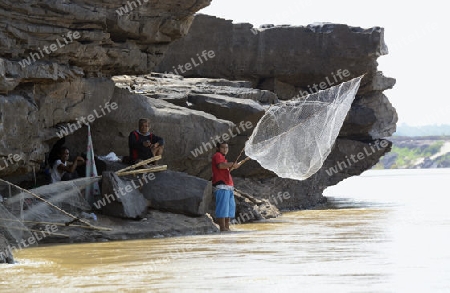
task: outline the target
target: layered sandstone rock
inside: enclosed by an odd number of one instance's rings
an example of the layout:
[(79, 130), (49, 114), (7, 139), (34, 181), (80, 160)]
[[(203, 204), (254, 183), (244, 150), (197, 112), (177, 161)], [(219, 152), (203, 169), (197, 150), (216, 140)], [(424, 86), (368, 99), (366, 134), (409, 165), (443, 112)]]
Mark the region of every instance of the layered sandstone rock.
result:
[[(0, 0), (0, 152), (1, 158), (12, 158), (6, 167), (0, 159), (0, 175), (17, 175), (29, 172), (44, 160), (44, 156), (62, 136), (73, 154), (84, 152), (86, 144), (86, 123), (91, 123), (95, 154), (105, 155), (112, 151), (120, 155), (128, 155), (127, 138), (142, 116), (152, 120), (152, 131), (164, 137), (166, 142), (164, 158), (161, 162), (171, 169), (209, 180), (211, 175), (210, 159), (214, 149), (215, 137), (230, 133), (230, 159), (237, 158), (252, 128), (236, 133), (241, 122), (250, 122), (253, 126), (268, 105), (282, 99), (328, 87), (346, 79), (365, 74), (362, 85), (333, 150), (321, 170), (308, 180), (298, 181), (278, 178), (252, 161), (233, 173), (238, 186), (266, 199), (272, 204), (281, 208), (306, 208), (323, 201), (322, 192), (326, 187), (370, 168), (389, 147), (377, 152), (367, 160), (361, 160), (332, 174), (327, 172), (347, 156), (369, 147), (375, 140), (393, 134), (397, 118), (395, 110), (383, 94), (383, 90), (393, 87), (395, 80), (384, 77), (377, 69), (376, 58), (387, 53), (382, 28), (364, 29), (332, 24), (311, 25), (304, 27), (271, 27), (256, 30), (249, 24), (233, 24), (229, 21), (207, 16), (198, 16), (193, 23), (193, 13), (209, 4), (210, 0), (180, 1), (63, 1), (42, 1), (31, 6), (29, 2)], [(148, 75), (155, 67), (161, 72), (183, 73), (189, 79), (178, 76)], [(271, 196), (278, 193), (291, 195), (282, 202), (271, 203)], [(189, 34), (172, 45), (167, 53), (169, 44), (185, 35), (192, 24)], [(119, 87), (130, 87), (131, 91)]]
[[(0, 175), (16, 181), (22, 180), (17, 176), (38, 170), (45, 159), (45, 155), (62, 136), (79, 132), (85, 120), (79, 123), (80, 119), (99, 119), (112, 111), (111, 104), (116, 87), (109, 77), (119, 74), (141, 74), (150, 72), (161, 59), (169, 44), (174, 40), (186, 34), (192, 22), (193, 14), (209, 4), (211, 0), (187, 0), (159, 1), (155, 0), (69, 1), (50, 0), (46, 1), (0, 0)], [(134, 126), (137, 118), (132, 111), (129, 120), (134, 122), (112, 131), (109, 125), (100, 125), (102, 133), (110, 133), (105, 141), (114, 140), (118, 131), (129, 132)], [(65, 134), (59, 131), (68, 123), (70, 127)], [(153, 112), (151, 105), (141, 115)], [(122, 124), (119, 115), (116, 125)]]
[(0, 156), (17, 155), (21, 160), (7, 165), (1, 164), (0, 175), (22, 174), (31, 171), (33, 165), (43, 161), (44, 155), (58, 138), (57, 131), (59, 123), (77, 122), (77, 118), (91, 114), (111, 100), (114, 90), (114, 85), (108, 77), (119, 74), (138, 74), (150, 72), (161, 59), (168, 45), (176, 39), (186, 34), (191, 24), (194, 13), (209, 4), (210, 0), (173, 1), (139, 0), (124, 1), (120, 0), (106, 1), (41, 1), (32, 5), (27, 1), (17, 1), (1, 0), (0, 6), (0, 133), (2, 140), (0, 147)]
[[(234, 80), (245, 80), (252, 83), (253, 87), (274, 92), (281, 99), (290, 99), (328, 88), (360, 75), (365, 75), (352, 110), (343, 128), (341, 135), (358, 139), (377, 139), (390, 136), (395, 132), (396, 112), (382, 92), (393, 87), (396, 79), (383, 77), (382, 72), (377, 71), (377, 58), (388, 53), (387, 47), (384, 41), (384, 29), (379, 27), (365, 29), (339, 24), (323, 23), (304, 26), (278, 26), (268, 25), (258, 29), (247, 23), (235, 24), (231, 21), (205, 15), (197, 15), (188, 34), (183, 38), (172, 43), (163, 60), (155, 69), (160, 72), (172, 72), (177, 68), (177, 73), (186, 77), (223, 78)], [(215, 57), (207, 60), (200, 65), (187, 70), (186, 64), (191, 64), (205, 51), (214, 51)]]
[[(325, 162), (321, 170), (305, 181), (296, 181), (278, 178), (269, 172), (262, 170), (256, 162), (251, 162), (236, 171), (235, 175), (246, 176), (247, 180), (237, 180), (237, 186), (247, 192), (266, 198), (279, 192), (289, 192), (291, 197), (279, 205), (280, 208), (305, 208), (313, 206), (323, 200), (322, 191), (328, 186), (333, 185), (350, 176), (358, 175), (376, 164), (380, 157), (390, 150), (390, 142), (369, 156), (347, 162), (347, 158), (353, 158), (363, 150), (369, 150), (380, 139), (391, 136), (395, 132), (397, 113), (382, 91), (394, 87), (395, 79), (385, 77), (377, 68), (377, 58), (388, 53), (384, 40), (384, 29), (379, 27), (365, 29), (339, 24), (326, 23), (295, 27), (266, 25), (261, 28), (255, 28), (250, 24), (233, 24), (231, 20), (226, 20), (204, 15), (197, 15), (188, 34), (183, 38), (172, 43), (163, 60), (156, 68), (159, 72), (177, 72), (185, 77), (200, 78), (222, 78), (247, 81), (256, 89), (273, 91), (281, 100), (303, 97), (310, 93), (330, 87), (360, 75), (364, 75), (361, 86), (332, 151)], [(204, 51), (214, 51), (215, 57), (187, 70), (186, 64), (193, 63), (192, 59), (202, 55)], [(246, 141), (244, 137), (237, 137), (230, 153), (231, 158), (236, 157)], [(289, 146), (280, 145), (280, 150)]]

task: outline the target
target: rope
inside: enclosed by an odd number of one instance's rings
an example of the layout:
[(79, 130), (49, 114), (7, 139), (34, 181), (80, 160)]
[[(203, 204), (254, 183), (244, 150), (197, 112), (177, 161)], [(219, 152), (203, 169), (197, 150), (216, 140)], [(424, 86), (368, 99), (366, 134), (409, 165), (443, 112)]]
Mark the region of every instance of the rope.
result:
[[(249, 136), (244, 144), (244, 147), (240, 152), (234, 163), (235, 165), (239, 159), (244, 151), (245, 149), (245, 144), (248, 140), (250, 138)], [(268, 110), (265, 110), (265, 114), (266, 113), (272, 108), (273, 104), (270, 104), (269, 108), (266, 109)], [(250, 159), (248, 156), (242, 163), (243, 163)], [(231, 170), (230, 171), (231, 173)]]

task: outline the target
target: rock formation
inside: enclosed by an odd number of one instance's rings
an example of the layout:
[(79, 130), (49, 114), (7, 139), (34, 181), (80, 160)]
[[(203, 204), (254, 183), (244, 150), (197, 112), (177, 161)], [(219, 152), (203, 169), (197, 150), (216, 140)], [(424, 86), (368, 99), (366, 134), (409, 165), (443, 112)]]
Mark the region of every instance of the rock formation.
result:
[[(364, 29), (332, 24), (312, 25), (304, 27), (274, 27), (255, 29), (249, 24), (233, 24), (229, 21), (201, 15), (193, 18), (194, 13), (209, 4), (211, 0), (179, 1), (133, 0), (91, 1), (43, 1), (31, 5), (26, 1), (0, 0), (0, 176), (15, 176), (27, 173), (43, 164), (45, 155), (62, 137), (73, 153), (85, 152), (86, 140), (85, 123), (90, 123), (95, 153), (103, 156), (114, 150), (118, 155), (128, 155), (127, 138), (141, 117), (151, 118), (151, 129), (166, 139), (165, 155), (161, 163), (169, 165), (169, 169), (210, 180), (210, 159), (214, 146), (214, 136), (228, 134), (232, 137), (229, 159), (237, 157), (254, 125), (269, 104), (314, 91), (365, 73), (364, 80), (334, 148), (321, 170), (309, 179), (302, 182), (278, 178), (260, 167), (257, 162), (250, 162), (235, 172), (237, 186), (246, 194), (241, 200), (249, 205), (239, 211), (244, 214), (256, 204), (249, 199), (254, 194), (266, 200), (258, 202), (260, 215), (267, 213), (276, 214), (276, 209), (265, 211), (262, 207), (267, 202), (280, 208), (307, 208), (324, 201), (322, 190), (349, 176), (357, 175), (369, 168), (389, 149), (390, 145), (335, 172), (330, 171), (349, 156), (373, 147), (378, 140), (395, 132), (396, 112), (382, 92), (396, 82), (378, 72), (376, 58), (387, 53), (382, 28)], [(174, 72), (194, 79), (171, 75), (149, 74), (155, 68), (160, 72)], [(204, 231), (212, 231), (209, 220), (204, 216)], [(121, 239), (117, 234), (112, 239)]]
[[(395, 79), (385, 77), (377, 69), (376, 59), (388, 52), (384, 40), (384, 29), (377, 27), (365, 29), (338, 24), (319, 24), (295, 27), (287, 26), (268, 26), (256, 30), (251, 24), (232, 24), (232, 21), (204, 15), (197, 15), (187, 36), (174, 42), (170, 47), (161, 63), (155, 69), (160, 72), (173, 72), (182, 65), (176, 72), (186, 77), (223, 78), (234, 80), (245, 80), (251, 83), (253, 87), (274, 92), (281, 99), (290, 99), (296, 96), (302, 96), (340, 83), (363, 74), (365, 75), (362, 84), (340, 136), (361, 140), (376, 139), (390, 136), (395, 130), (397, 115), (394, 109), (382, 92), (394, 86)], [(191, 59), (206, 50), (215, 52), (215, 57), (187, 71), (185, 63), (192, 63)]]
[[(36, 2), (0, 0), (0, 175), (16, 181), (22, 180), (17, 176), (38, 170), (45, 160), (45, 155), (64, 134), (60, 132), (61, 127), (71, 123), (66, 135), (78, 132), (86, 122), (90, 114), (94, 120), (113, 111), (110, 104), (115, 93), (118, 98), (123, 90), (117, 89), (109, 77), (120, 74), (142, 74), (150, 72), (161, 59), (169, 44), (174, 40), (186, 34), (192, 22), (194, 13), (210, 4), (210, 0), (176, 1), (138, 0), (86, 1), (82, 0), (68, 1), (49, 0)], [(139, 112), (125, 112), (129, 117), (124, 120), (119, 114), (116, 125), (123, 125), (123, 129), (112, 130), (109, 124), (102, 132), (109, 133), (106, 141), (121, 140), (114, 135), (123, 131), (124, 136), (135, 126), (139, 114), (146, 117), (149, 112), (154, 112), (150, 103)], [(159, 112), (169, 117), (170, 107)], [(211, 124), (218, 125), (211, 117), (206, 115)]]
[(157, 209), (176, 213), (180, 213), (192, 216), (201, 216), (206, 214), (208, 205), (210, 205), (212, 190), (211, 182), (203, 179), (188, 175), (184, 173), (171, 171), (170, 170), (162, 172), (155, 173), (155, 179), (143, 186), (142, 190), (143, 196), (151, 202), (151, 207)]
[[(128, 180), (119, 177), (111, 171), (102, 172), (102, 193), (101, 197), (105, 197), (106, 203), (101, 209), (103, 214), (117, 217), (135, 219), (143, 218), (147, 213), (147, 208), (148, 204), (146, 200), (136, 187), (140, 186), (138, 180), (132, 178)], [(124, 190), (121, 195), (119, 190)]]
[(17, 155), (21, 159), (0, 170), (0, 175), (18, 174), (31, 171), (33, 163), (39, 163), (57, 138), (57, 125), (69, 122), (77, 122), (77, 118), (88, 116), (111, 99), (115, 86), (108, 77), (120, 74), (141, 74), (150, 72), (161, 59), (170, 42), (186, 34), (191, 24), (194, 13), (209, 4), (211, 0), (179, 1), (135, 0), (129, 1), (115, 0), (106, 2), (97, 0), (91, 1), (42, 1), (32, 5), (27, 1), (17, 1), (1, 0), (0, 5), (0, 130), (2, 141), (0, 148), (0, 156)]
[[(378, 162), (379, 158), (390, 150), (391, 142), (384, 140), (384, 148), (379, 148), (380, 139), (391, 136), (395, 130), (398, 115), (382, 91), (394, 87), (395, 79), (383, 77), (382, 72), (377, 71), (377, 58), (388, 53), (383, 39), (384, 29), (377, 27), (366, 29), (337, 24), (319, 24), (297, 27), (268, 25), (258, 29), (249, 24), (233, 24), (231, 20), (226, 20), (204, 15), (197, 15), (188, 34), (183, 38), (172, 43), (163, 60), (157, 67), (158, 72), (177, 73), (194, 80), (216, 78), (247, 81), (242, 83), (254, 87), (262, 91), (269, 90), (284, 100), (307, 95), (320, 89), (324, 89), (363, 74), (365, 75), (355, 100), (341, 130), (333, 150), (320, 171), (307, 180), (301, 182), (278, 178), (259, 168), (257, 162), (252, 162), (234, 174), (248, 177), (244, 180), (237, 180), (237, 186), (245, 191), (268, 199), (279, 192), (289, 192), (291, 197), (280, 204), (279, 208), (305, 208), (313, 206), (322, 201), (322, 191), (328, 186), (333, 185), (350, 176), (358, 175)], [(188, 65), (205, 51), (213, 51), (216, 56), (187, 71)], [(235, 146), (228, 156), (235, 158), (246, 139), (245, 135), (234, 139)], [(217, 112), (216, 117), (230, 120), (226, 115), (226, 110), (224, 106), (222, 111)], [(241, 115), (232, 122), (241, 120), (249, 116)], [(145, 89), (135, 85), (137, 89), (145, 93)], [(361, 159), (356, 159), (356, 155), (362, 152)], [(186, 91), (185, 96), (193, 95)], [(197, 88), (191, 91), (199, 92)]]

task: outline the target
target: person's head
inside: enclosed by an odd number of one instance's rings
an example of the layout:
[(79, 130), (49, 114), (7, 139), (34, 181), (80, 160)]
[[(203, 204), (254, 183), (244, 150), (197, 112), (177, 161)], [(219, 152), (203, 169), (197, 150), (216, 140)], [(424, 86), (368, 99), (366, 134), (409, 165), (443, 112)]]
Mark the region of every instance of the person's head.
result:
[(64, 161), (68, 161), (70, 153), (68, 148), (66, 147), (62, 147), (60, 150), (60, 157), (61, 161), (66, 162)]
[(149, 131), (150, 125), (149, 120), (145, 118), (141, 118), (143, 119), (139, 119), (139, 132), (143, 133), (147, 133)]
[(217, 151), (223, 154), (224, 155), (226, 155), (228, 152), (228, 148), (229, 150), (228, 144), (224, 142), (223, 143), (219, 142), (216, 145), (216, 147)]

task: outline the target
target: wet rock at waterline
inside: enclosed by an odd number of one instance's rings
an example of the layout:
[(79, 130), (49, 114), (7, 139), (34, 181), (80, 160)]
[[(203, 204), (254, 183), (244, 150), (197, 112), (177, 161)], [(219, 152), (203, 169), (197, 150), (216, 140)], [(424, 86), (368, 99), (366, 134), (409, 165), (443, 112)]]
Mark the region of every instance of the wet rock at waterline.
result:
[(200, 178), (188, 175), (184, 173), (172, 171), (168, 170), (169, 171), (154, 173), (155, 179), (148, 183), (144, 184), (142, 191), (144, 197), (150, 201), (150, 205), (152, 208), (171, 212), (175, 213), (179, 213), (191, 216), (198, 216), (205, 215), (207, 208), (210, 204), (212, 188), (211, 182)]
[(117, 176), (114, 172), (102, 172), (102, 194), (94, 203), (94, 207), (101, 209), (102, 213), (109, 216), (132, 219), (143, 218), (147, 212), (148, 201), (143, 196), (139, 189), (142, 188), (143, 182), (139, 179), (141, 176), (134, 178), (126, 178)]

